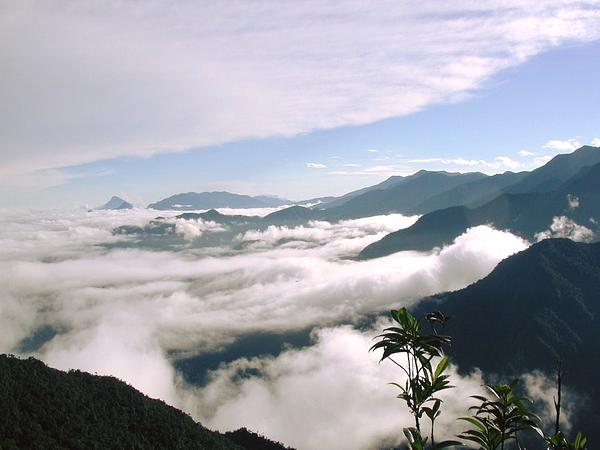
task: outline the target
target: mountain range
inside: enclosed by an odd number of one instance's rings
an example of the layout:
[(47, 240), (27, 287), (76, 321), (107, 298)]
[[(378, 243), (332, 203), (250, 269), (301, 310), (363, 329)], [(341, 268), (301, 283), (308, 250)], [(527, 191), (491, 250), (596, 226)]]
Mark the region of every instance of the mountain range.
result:
[(341, 198), (351, 195), (340, 204), (336, 201), (328, 203), (322, 206), (322, 218), (329, 220), (350, 219), (392, 213), (412, 213), (418, 205), (431, 197), (466, 183), (486, 178), (487, 176), (481, 173), (469, 173), (465, 174), (445, 172), (444, 171), (436, 172), (422, 170), (412, 175), (405, 177), (392, 177), (380, 184), (373, 187), (357, 191)]
[[(559, 155), (545, 165), (524, 176), (514, 185), (510, 185), (504, 188), (502, 193), (491, 200), (477, 207), (455, 206), (437, 210), (424, 215), (411, 227), (397, 231), (368, 246), (360, 253), (359, 258), (366, 259), (384, 256), (398, 251), (411, 250), (424, 251), (450, 243), (458, 236), (471, 227), (488, 223), (499, 229), (504, 229), (529, 240), (535, 240), (537, 234), (550, 228), (555, 218), (565, 218), (592, 231), (598, 231), (598, 219), (600, 219), (600, 149), (593, 147), (585, 146), (568, 155)], [(521, 192), (526, 189), (533, 189), (528, 192)], [(469, 185), (463, 185), (467, 190)]]
[[(568, 231), (583, 231), (582, 238), (592, 240), (600, 231), (600, 148), (584, 146), (569, 154), (559, 155), (532, 172), (510, 172), (489, 176), (477, 172), (463, 174), (440, 171), (436, 172), (422, 170), (410, 176), (393, 176), (379, 184), (358, 190), (336, 198), (320, 198), (318, 204), (311, 207), (307, 200), (264, 216), (224, 215), (213, 208), (222, 207), (262, 207), (294, 203), (287, 200), (267, 197), (254, 197), (224, 192), (178, 194), (149, 206), (158, 209), (209, 209), (202, 213), (184, 212), (175, 218), (211, 221), (227, 225), (234, 234), (253, 228), (263, 229), (271, 225), (284, 226), (298, 226), (313, 220), (336, 221), (382, 214), (401, 213), (421, 216), (412, 226), (392, 233), (363, 249), (358, 256), (360, 260), (374, 258), (405, 250), (427, 251), (450, 243), (469, 228), (479, 225), (493, 225), (496, 229), (507, 230), (530, 241), (534, 241), (541, 237), (569, 237)], [(145, 227), (122, 226), (114, 231), (119, 234), (145, 234), (156, 236), (175, 233), (175, 226), (158, 218)], [(223, 233), (219, 236), (220, 242), (225, 242), (230, 234)], [(208, 244), (215, 245), (214, 238), (203, 237)]]

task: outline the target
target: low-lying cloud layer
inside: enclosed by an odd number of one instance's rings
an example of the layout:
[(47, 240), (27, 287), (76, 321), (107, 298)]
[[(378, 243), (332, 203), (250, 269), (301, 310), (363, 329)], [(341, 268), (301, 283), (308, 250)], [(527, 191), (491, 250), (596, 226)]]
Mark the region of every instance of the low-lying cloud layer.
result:
[[(397, 437), (399, 407), (383, 384), (395, 377), (379, 367), (364, 349), (373, 333), (362, 333), (338, 324), (355, 322), (366, 314), (388, 310), (392, 306), (411, 305), (423, 296), (466, 286), (489, 273), (500, 260), (527, 247), (528, 243), (510, 234), (482, 226), (469, 230), (448, 247), (429, 253), (404, 252), (369, 261), (352, 260), (360, 249), (391, 231), (412, 224), (415, 219), (394, 215), (339, 222), (313, 222), (301, 227), (272, 227), (238, 234), (229, 249), (194, 247), (196, 229), (202, 233), (222, 233), (220, 225), (177, 221), (181, 234), (179, 250), (145, 250), (136, 244), (141, 237), (113, 236), (112, 227), (127, 224), (142, 225), (154, 216), (152, 211), (78, 211), (70, 214), (7, 216), (2, 220), (0, 270), (0, 352), (24, 353), (23, 340), (36, 341), (35, 330), (51, 327), (55, 335), (32, 353), (54, 366), (115, 375), (152, 396), (181, 407), (218, 428), (247, 425), (302, 448), (316, 448), (308, 431), (294, 407), (311, 416), (318, 409), (331, 415), (324, 422), (330, 421), (338, 408), (338, 429), (323, 428), (314, 438), (330, 443), (340, 433), (357, 442), (351, 448), (368, 448), (372, 441)], [(307, 330), (334, 326), (315, 332), (315, 344), (303, 350), (289, 350), (276, 359), (238, 360), (219, 370), (200, 394), (185, 384), (173, 364), (176, 359), (225, 348), (236, 339), (253, 333)], [(260, 369), (260, 378), (236, 379), (232, 373), (243, 367)], [(467, 376), (462, 393), (470, 392), (481, 380)], [(375, 426), (379, 412), (387, 417), (385, 426)], [(335, 375), (339, 376), (339, 386), (326, 381)], [(266, 416), (251, 413), (258, 407)], [(131, 248), (118, 247), (127, 242)]]
[[(207, 386), (200, 390), (187, 406), (206, 424), (219, 429), (234, 429), (245, 425), (299, 449), (348, 449), (363, 450), (393, 447), (401, 443), (401, 427), (414, 426), (414, 420), (401, 400), (394, 398), (399, 392), (390, 382), (402, 383), (405, 378), (398, 368), (388, 361), (377, 364), (381, 353), (369, 353), (373, 336), (390, 323), (382, 320), (370, 330), (359, 331), (348, 326), (319, 329), (313, 333), (314, 345), (304, 349), (291, 349), (275, 357), (240, 359), (224, 366), (213, 373)], [(455, 367), (450, 366), (449, 375), (455, 388), (442, 392), (439, 396), (444, 402), (441, 416), (436, 420), (437, 439), (455, 439), (458, 433), (467, 429), (469, 424), (455, 419), (470, 415), (468, 407), (476, 403), (470, 396), (483, 394), (483, 375), (476, 370), (465, 376), (458, 375)], [(522, 385), (528, 395), (533, 399), (545, 424), (551, 424), (554, 417), (552, 398), (555, 393), (554, 382), (538, 372), (523, 374)], [(572, 407), (568, 397), (563, 406), (562, 429), (567, 431)], [(429, 424), (425, 417), (422, 422), (424, 432), (429, 434)]]
[[(400, 444), (402, 426), (414, 426), (414, 420), (401, 401), (394, 398), (399, 392), (390, 382), (400, 382), (403, 378), (399, 369), (389, 362), (378, 363), (380, 355), (368, 351), (379, 328), (361, 332), (349, 327), (319, 329), (314, 335), (315, 345), (305, 349), (287, 351), (275, 358), (240, 359), (214, 372), (210, 383), (198, 393), (198, 413), (205, 423), (220, 429), (234, 429), (243, 424), (300, 449), (373, 449)], [(477, 372), (462, 378), (452, 369), (452, 381), (456, 388), (442, 396), (445, 400), (444, 413), (437, 422), (439, 437), (451, 438), (462, 429), (463, 424), (456, 421), (456, 417), (467, 415), (470, 395), (481, 394), (482, 376)], [(250, 371), (260, 375), (242, 376)]]

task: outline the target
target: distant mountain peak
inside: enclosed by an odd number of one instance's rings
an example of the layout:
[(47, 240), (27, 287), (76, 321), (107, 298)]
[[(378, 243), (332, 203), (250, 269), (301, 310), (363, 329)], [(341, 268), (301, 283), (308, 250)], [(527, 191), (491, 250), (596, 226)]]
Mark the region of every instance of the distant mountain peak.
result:
[(105, 210), (111, 210), (132, 209), (133, 205), (130, 203), (117, 196), (112, 196), (110, 200), (98, 209)]

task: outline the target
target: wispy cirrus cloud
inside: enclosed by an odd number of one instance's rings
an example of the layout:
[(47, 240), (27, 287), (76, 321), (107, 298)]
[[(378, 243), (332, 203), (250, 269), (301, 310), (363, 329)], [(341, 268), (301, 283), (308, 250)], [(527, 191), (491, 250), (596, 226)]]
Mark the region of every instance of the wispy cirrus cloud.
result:
[(305, 167), (311, 169), (324, 169), (328, 166), (321, 163), (316, 163), (308, 162), (310, 163), (305, 163)]
[(407, 162), (416, 164), (439, 163), (449, 165), (470, 166), (468, 167), (479, 166), (477, 165), (485, 166), (487, 161), (481, 160), (465, 159), (461, 157), (456, 158), (421, 158), (408, 160)]
[(326, 173), (330, 175), (351, 176), (382, 177), (387, 177), (395, 175), (408, 175), (414, 172), (409, 166), (396, 164), (392, 165), (379, 165), (363, 167), (353, 164), (351, 165), (343, 165), (342, 169), (330, 171)]
[(0, 147), (3, 177), (128, 155), (141, 156), (218, 144), (248, 138), (272, 136), (291, 136), (313, 130), (371, 123), (386, 118), (406, 115), (440, 103), (466, 99), (499, 71), (522, 63), (537, 54), (568, 42), (588, 42), (600, 38), (600, 12), (586, 1), (517, 1), (409, 3), (386, 1), (369, 4), (360, 1), (336, 2), (306, 1), (291, 5), (273, 1), (223, 3), (155, 1), (150, 3), (122, 2), (107, 4), (98, 0), (82, 3), (53, 0), (42, 1), (25, 0), (5, 2), (0, 12), (0, 57), (7, 62), (0, 86)]

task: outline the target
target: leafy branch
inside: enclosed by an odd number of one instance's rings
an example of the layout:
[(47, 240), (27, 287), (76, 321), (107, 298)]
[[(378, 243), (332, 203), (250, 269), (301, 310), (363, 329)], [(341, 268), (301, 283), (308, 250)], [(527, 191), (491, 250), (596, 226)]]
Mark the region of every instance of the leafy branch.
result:
[[(404, 433), (407, 437), (412, 450), (424, 450), (428, 439), (421, 436), (421, 420), (424, 414), (428, 417), (431, 423), (431, 448), (439, 449), (450, 446), (460, 444), (455, 441), (446, 441), (436, 444), (434, 434), (435, 419), (440, 415), (442, 400), (436, 397), (437, 393), (450, 388), (449, 375), (444, 373), (448, 367), (449, 361), (442, 349), (451, 342), (451, 337), (438, 333), (436, 326), (440, 325), (444, 326), (448, 319), (440, 312), (430, 313), (426, 317), (432, 329), (432, 334), (424, 334), (420, 321), (411, 314), (405, 307), (399, 310), (392, 310), (391, 315), (397, 326), (386, 328), (382, 334), (376, 337), (379, 341), (372, 346), (370, 350), (384, 349), (380, 362), (386, 359), (390, 360), (402, 370), (406, 376), (406, 380), (402, 383), (390, 383), (398, 388), (401, 392), (396, 396), (405, 402), (415, 421), (415, 428), (404, 428)], [(400, 363), (393, 358), (394, 355), (402, 355), (405, 360), (404, 364)], [(434, 358), (441, 358), (435, 367), (432, 364)]]

